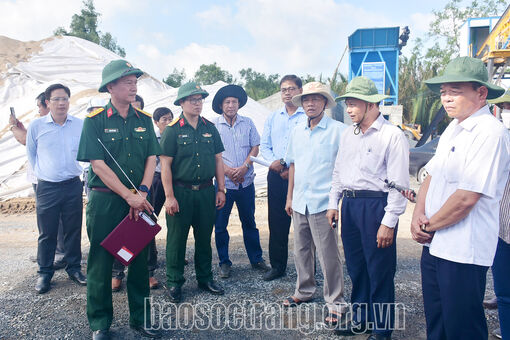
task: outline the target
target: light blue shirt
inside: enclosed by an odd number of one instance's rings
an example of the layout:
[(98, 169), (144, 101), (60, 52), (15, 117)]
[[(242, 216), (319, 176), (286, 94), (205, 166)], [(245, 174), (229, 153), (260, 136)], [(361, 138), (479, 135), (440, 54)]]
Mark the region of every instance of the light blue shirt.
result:
[(66, 121), (62, 126), (54, 122), (51, 113), (35, 120), (29, 125), (26, 138), (27, 156), (37, 178), (41, 180), (52, 182), (59, 182), (67, 180), (82, 174), (83, 170), (78, 161), (76, 160), (83, 123), (82, 119), (68, 115)]
[(346, 126), (346, 125), (332, 119), (325, 114), (320, 122), (311, 130), (306, 123), (297, 127), (292, 132), (285, 160), (289, 164), (294, 163), (295, 170), (292, 209), (299, 213), (304, 215), (307, 209), (309, 214), (315, 214), (327, 210), (333, 170), (340, 143), (340, 137)]
[[(213, 121), (220, 135), (225, 150), (222, 154), (223, 162), (230, 167), (238, 167), (243, 166), (249, 153), (253, 147), (260, 145), (260, 136), (253, 122), (250, 118), (239, 115), (238, 114), (233, 126), (230, 126), (222, 114), (213, 120)], [(244, 177), (244, 180), (241, 184), (243, 188), (252, 184), (255, 176), (253, 166), (250, 166)], [(225, 184), (227, 189), (239, 189), (239, 185), (234, 183), (225, 175)]]
[(285, 106), (279, 111), (275, 111), (268, 117), (265, 123), (263, 134), (261, 139), (260, 152), (264, 159), (272, 162), (285, 157), (290, 136), (291, 131), (298, 125), (306, 125), (306, 116), (302, 107), (299, 107), (293, 115), (289, 116)]

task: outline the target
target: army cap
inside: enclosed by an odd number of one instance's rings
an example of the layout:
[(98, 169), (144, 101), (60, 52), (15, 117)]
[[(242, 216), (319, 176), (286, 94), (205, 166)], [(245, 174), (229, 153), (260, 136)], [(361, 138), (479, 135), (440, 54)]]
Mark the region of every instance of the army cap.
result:
[(450, 61), (445, 68), (443, 75), (435, 77), (425, 81), (426, 84), (432, 92), (440, 93), (441, 84), (447, 83), (466, 82), (475, 82), (488, 88), (487, 99), (493, 99), (502, 96), (505, 91), (504, 89), (488, 82), (488, 72), (483, 62), (479, 59), (468, 57), (459, 57)]
[(174, 105), (179, 106), (179, 102), (180, 100), (190, 96), (199, 94), (202, 95), (202, 98), (206, 98), (209, 94), (208, 92), (203, 89), (195, 82), (191, 81), (179, 87), (178, 94), (176, 100), (174, 101)]
[(125, 60), (114, 60), (107, 64), (104, 68), (102, 72), (102, 81), (98, 91), (101, 92), (108, 92), (106, 85), (125, 76), (131, 75), (135, 75), (138, 79), (144, 72), (137, 68), (134, 68), (130, 63)]
[(386, 95), (379, 94), (375, 84), (372, 80), (364, 76), (359, 76), (351, 80), (351, 82), (347, 85), (345, 94), (336, 98), (336, 102), (349, 98), (353, 98), (361, 100), (366, 102), (373, 103), (377, 103), (390, 97)]

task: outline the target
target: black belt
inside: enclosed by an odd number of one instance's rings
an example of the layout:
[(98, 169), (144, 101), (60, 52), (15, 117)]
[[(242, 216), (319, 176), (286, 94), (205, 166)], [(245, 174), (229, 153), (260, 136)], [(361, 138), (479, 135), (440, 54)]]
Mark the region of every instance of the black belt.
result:
[(67, 184), (78, 180), (79, 182), (80, 178), (79, 176), (76, 176), (70, 179), (58, 182), (45, 181), (45, 180), (38, 179), (38, 182), (53, 184)]
[(388, 193), (386, 192), (379, 191), (365, 190), (344, 190), (342, 193), (342, 197), (357, 198), (380, 198), (387, 197)]
[(180, 181), (175, 181), (174, 180), (173, 185), (190, 189), (194, 191), (198, 191), (202, 189), (207, 188), (214, 185), (213, 184), (212, 178), (211, 180), (197, 184), (192, 184)]

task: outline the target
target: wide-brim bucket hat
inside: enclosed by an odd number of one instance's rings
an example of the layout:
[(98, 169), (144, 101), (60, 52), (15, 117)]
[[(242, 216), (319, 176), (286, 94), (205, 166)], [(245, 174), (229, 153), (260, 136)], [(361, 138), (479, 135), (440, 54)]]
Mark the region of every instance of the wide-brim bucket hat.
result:
[(213, 111), (219, 114), (223, 114), (222, 106), (224, 99), (230, 97), (234, 97), (238, 99), (239, 103), (239, 109), (243, 107), (247, 102), (247, 95), (245, 91), (241, 86), (235, 85), (227, 85), (219, 89), (215, 95), (212, 102), (212, 107)]
[(488, 100), (489, 103), (497, 105), (507, 102), (509, 102), (510, 104), (510, 89), (508, 89), (504, 94), (504, 95), (491, 100)]
[(141, 70), (132, 66), (133, 65), (125, 60), (120, 59), (112, 61), (105, 66), (102, 72), (102, 81), (98, 91), (101, 92), (108, 92), (107, 85), (112, 82), (125, 76), (134, 75), (138, 78), (145, 73)]
[(209, 94), (206, 90), (202, 89), (198, 83), (192, 81), (185, 84), (180, 87), (179, 88), (177, 97), (173, 104), (176, 106), (180, 106), (179, 102), (183, 99), (190, 96), (199, 94), (203, 97), (201, 98), (206, 98)]
[(367, 77), (363, 76), (359, 76), (352, 79), (347, 86), (345, 94), (344, 94), (334, 99), (337, 101), (344, 100), (348, 98), (353, 98), (361, 100), (366, 102), (373, 103), (377, 103), (390, 97), (379, 93), (375, 84), (372, 80)]
[(329, 88), (326, 85), (319, 82), (309, 82), (303, 86), (303, 92), (297, 95), (292, 98), (292, 103), (296, 106), (302, 106), (302, 97), (306, 95), (317, 94), (323, 95), (327, 99), (327, 103), (325, 108), (331, 108), (336, 106), (336, 103), (330, 92)]
[(502, 96), (505, 91), (503, 88), (488, 82), (488, 72), (483, 62), (479, 59), (468, 57), (459, 57), (450, 61), (446, 67), (442, 75), (426, 80), (425, 82), (429, 89), (436, 93), (440, 93), (441, 84), (447, 83), (470, 82), (474, 82), (487, 87), (488, 91), (487, 99), (493, 99)]

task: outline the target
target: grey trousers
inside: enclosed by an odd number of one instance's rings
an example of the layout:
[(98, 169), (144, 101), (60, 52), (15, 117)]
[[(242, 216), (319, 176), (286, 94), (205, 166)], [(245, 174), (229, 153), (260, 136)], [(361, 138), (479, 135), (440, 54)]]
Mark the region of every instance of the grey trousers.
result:
[(324, 277), (324, 290), (323, 288), (324, 299), (329, 310), (341, 313), (345, 312), (348, 306), (344, 299), (344, 280), (342, 262), (338, 244), (338, 229), (332, 229), (329, 224), (326, 217), (326, 211), (314, 214), (308, 214), (304, 215), (294, 211), (293, 215), (294, 237), (294, 258), (297, 275), (296, 287), (294, 296), (300, 300), (305, 301), (312, 299), (316, 289), (316, 284), (314, 275), (315, 257), (317, 254)]

